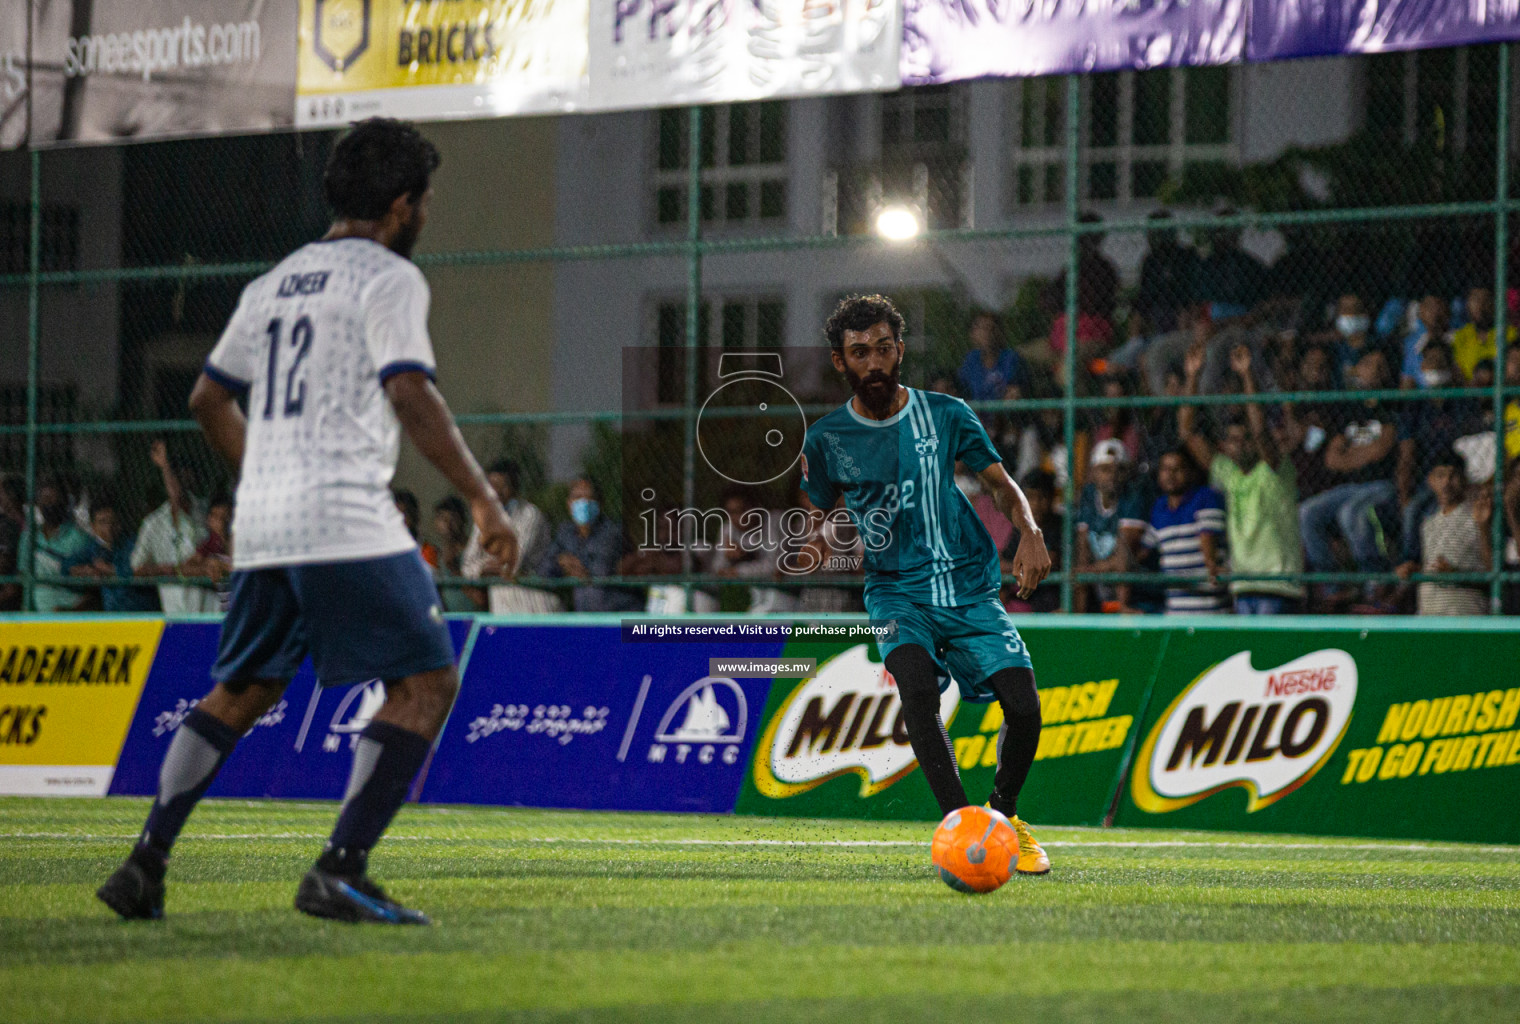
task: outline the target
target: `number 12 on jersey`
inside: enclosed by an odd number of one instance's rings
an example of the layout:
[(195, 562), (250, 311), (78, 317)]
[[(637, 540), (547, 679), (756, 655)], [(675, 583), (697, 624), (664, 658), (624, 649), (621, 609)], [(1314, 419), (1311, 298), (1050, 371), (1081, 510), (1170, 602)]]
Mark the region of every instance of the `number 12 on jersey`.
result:
[[(314, 329), (309, 316), (302, 316), (293, 324), (289, 337), (289, 348), (295, 350), (286, 373), (282, 416), (287, 418), (300, 415), (303, 410), (306, 388), (304, 379), (297, 382), (296, 375), (311, 347)], [(282, 318), (273, 318), (265, 331), (269, 336), (268, 372), (262, 418), (269, 421), (274, 418), (282, 332)]]

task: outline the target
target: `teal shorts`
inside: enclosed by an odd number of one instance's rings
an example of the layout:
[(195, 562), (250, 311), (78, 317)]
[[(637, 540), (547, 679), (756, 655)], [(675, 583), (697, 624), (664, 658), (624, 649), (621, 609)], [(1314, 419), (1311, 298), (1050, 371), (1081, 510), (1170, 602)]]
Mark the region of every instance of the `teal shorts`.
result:
[(998, 671), (1008, 668), (1033, 669), (1029, 653), (1008, 613), (995, 596), (964, 606), (941, 607), (919, 603), (900, 594), (868, 594), (865, 599), (866, 609), (873, 623), (896, 622), (896, 638), (879, 643), (883, 661), (893, 649), (904, 644), (918, 644), (932, 656), (940, 670), (939, 686), (943, 693), (954, 678), (964, 700), (984, 704), (996, 698), (985, 682)]

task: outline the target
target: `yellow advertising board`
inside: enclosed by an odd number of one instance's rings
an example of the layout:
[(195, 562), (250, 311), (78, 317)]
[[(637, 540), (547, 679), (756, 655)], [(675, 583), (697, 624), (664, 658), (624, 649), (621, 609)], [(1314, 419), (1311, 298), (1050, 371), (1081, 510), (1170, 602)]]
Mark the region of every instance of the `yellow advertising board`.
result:
[(583, 104), (587, 85), (587, 49), (590, 0), (300, 0), (296, 125), (302, 126), (338, 125), (376, 115), (423, 120), (575, 110)]
[(78, 621), (0, 622), (0, 795), (105, 795), (164, 628), (163, 620)]

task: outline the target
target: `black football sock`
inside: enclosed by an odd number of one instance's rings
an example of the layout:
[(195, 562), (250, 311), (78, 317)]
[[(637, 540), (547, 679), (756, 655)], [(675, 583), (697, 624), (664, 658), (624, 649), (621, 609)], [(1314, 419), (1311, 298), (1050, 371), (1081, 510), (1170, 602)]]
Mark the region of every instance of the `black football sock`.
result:
[(1026, 668), (1008, 668), (995, 673), (987, 682), (1003, 709), (1005, 721), (999, 735), (999, 753), (993, 791), (989, 800), (990, 807), (1012, 818), (1016, 813), (1018, 796), (1027, 777), (1038, 747), (1042, 723), (1039, 701), (1033, 671)]
[(896, 683), (910, 743), (942, 813), (947, 814), (967, 805), (968, 801), (960, 778), (951, 743), (940, 715), (940, 695), (937, 683), (938, 672), (932, 659), (924, 648), (916, 644), (905, 644), (894, 649), (884, 660)]
[(324, 870), (354, 878), (365, 873), (369, 852), (378, 841), (403, 803), (412, 782), (423, 765), (432, 742), (416, 733), (383, 721), (373, 721), (363, 731), (355, 749), (351, 773), (338, 820), (317, 865)]
[(241, 737), (234, 728), (195, 707), (189, 711), (175, 732), (161, 766), (158, 791), (143, 832), (133, 853), (133, 859), (154, 877), (161, 878), (172, 846), (193, 809), (209, 788), (222, 765)]

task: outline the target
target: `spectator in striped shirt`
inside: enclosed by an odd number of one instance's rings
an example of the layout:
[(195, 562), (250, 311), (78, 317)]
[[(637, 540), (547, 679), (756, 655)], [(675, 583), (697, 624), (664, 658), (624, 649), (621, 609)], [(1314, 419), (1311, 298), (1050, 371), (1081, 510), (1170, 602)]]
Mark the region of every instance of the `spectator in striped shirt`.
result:
[(1152, 544), (1160, 551), (1160, 566), (1163, 573), (1184, 576), (1207, 576), (1207, 582), (1170, 587), (1167, 591), (1166, 610), (1168, 614), (1217, 613), (1225, 609), (1225, 593), (1215, 580), (1224, 562), (1224, 542), (1226, 526), (1225, 504), (1219, 492), (1202, 483), (1203, 473), (1187, 448), (1178, 447), (1167, 450), (1161, 457), (1157, 473), (1157, 484), (1161, 492), (1152, 509), (1150, 520)]

